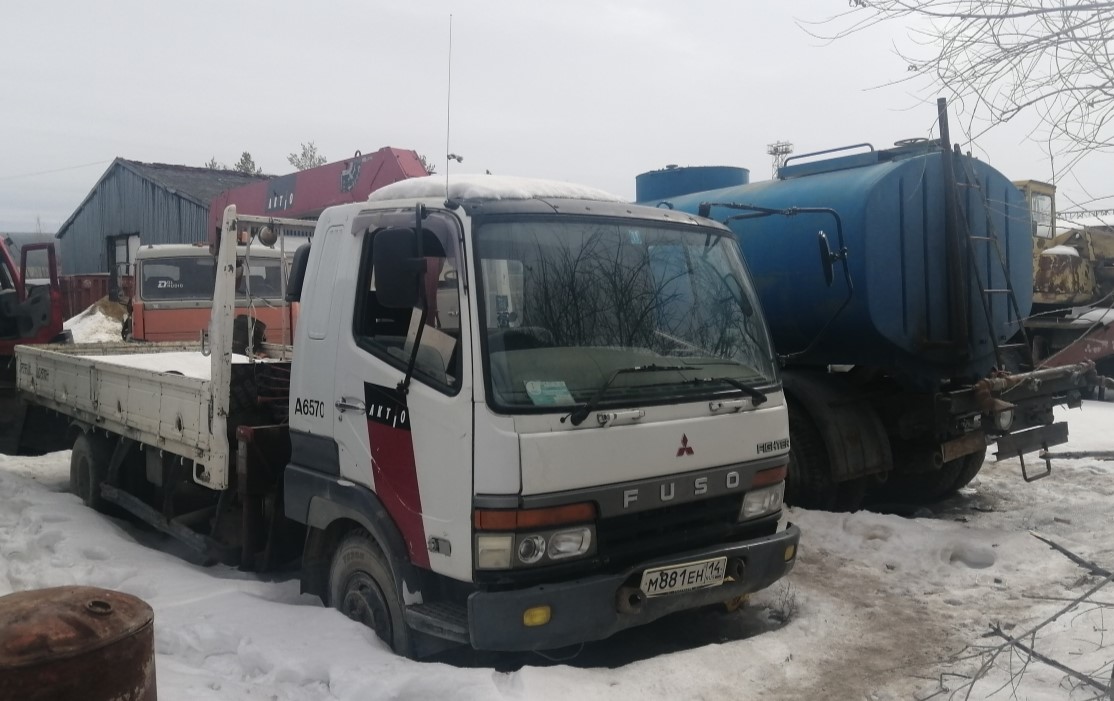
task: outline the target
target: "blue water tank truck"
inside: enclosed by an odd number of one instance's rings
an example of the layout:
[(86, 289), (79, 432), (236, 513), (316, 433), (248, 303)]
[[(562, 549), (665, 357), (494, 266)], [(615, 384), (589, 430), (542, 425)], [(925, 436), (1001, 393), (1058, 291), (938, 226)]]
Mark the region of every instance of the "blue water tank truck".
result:
[(1032, 224), (1025, 198), (1006, 176), (985, 163), (947, 147), (946, 114), (941, 105), (942, 139), (906, 141), (884, 150), (864, 144), (794, 157), (778, 170), (776, 180), (750, 183), (743, 168), (667, 168), (637, 176), (637, 201), (707, 216), (726, 223), (736, 234), (754, 278), (780, 360), (789, 407), (792, 447), (787, 492), (789, 502), (814, 508), (855, 509), (867, 498), (889, 502), (930, 502), (945, 498), (970, 482), (982, 467), (988, 445), (997, 442), (996, 458), (1020, 456), (1027, 481), (1049, 474), (1050, 462), (1031, 472), (1024, 455), (1067, 441), (1067, 424), (1053, 421), (1054, 405), (1077, 406), (1098, 380), (1091, 363), (1035, 371), (1026, 365), (1025, 339), (1016, 337), (1032, 303)]

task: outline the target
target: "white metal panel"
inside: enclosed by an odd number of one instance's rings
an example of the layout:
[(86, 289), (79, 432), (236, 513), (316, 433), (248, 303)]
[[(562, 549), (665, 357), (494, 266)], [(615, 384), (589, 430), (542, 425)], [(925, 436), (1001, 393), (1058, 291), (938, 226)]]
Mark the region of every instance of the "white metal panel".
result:
[(477, 403), (475, 407), (474, 436), (474, 494), (495, 495), (518, 495), (521, 489), (519, 454), (519, 438), (513, 417), (497, 415), (484, 405)]
[(213, 459), (208, 421), (209, 406), (207, 400), (210, 383), (206, 380), (122, 365), (115, 359), (92, 358), (73, 354), (89, 352), (81, 346), (30, 347), (21, 345), (16, 352), (19, 367), (18, 387), (35, 396), (39, 403), (95, 426), (134, 438), (144, 444), (155, 446), (204, 464)]
[[(409, 431), (373, 427), (371, 418), (353, 411), (335, 412), (334, 433), (339, 449), (342, 477), (374, 487), (412, 549), (414, 562), (431, 570), (462, 581), (472, 581), (471, 519), (472, 499), (472, 403), (470, 321), (466, 305), (460, 305), (462, 385), (457, 395), (449, 396), (415, 378), (403, 400), (408, 416)], [(365, 393), (381, 391), (392, 395), (404, 373), (356, 344), (352, 331), (362, 238), (346, 232), (342, 238), (347, 247), (337, 269), (331, 304), (341, 314), (334, 321), (336, 340), (334, 401), (366, 400)], [(451, 550), (430, 552), (426, 545), (431, 537), (451, 545)], [(382, 474), (397, 482), (374, 479), (377, 459)], [(416, 480), (418, 504), (406, 501)], [(462, 269), (457, 285), (462, 297), (466, 272)], [(413, 467), (403, 464), (408, 450), (413, 454)], [(372, 430), (385, 437), (373, 446)], [(376, 407), (367, 402), (367, 411), (376, 411)]]
[(543, 494), (661, 476), (738, 463), (788, 453), (788, 448), (759, 453), (759, 446), (788, 438), (787, 414), (782, 393), (770, 393), (768, 402), (756, 410), (720, 415), (711, 414), (707, 401), (677, 406), (645, 407), (646, 417), (634, 424), (600, 427), (592, 414), (578, 429), (559, 422), (559, 415), (523, 416), (515, 420), (521, 436), (522, 494)]
[[(302, 297), (302, 310), (299, 316), (299, 324), (310, 332), (296, 335), (296, 355), (300, 358), (291, 379), (290, 396), (291, 403), (290, 429), (320, 436), (332, 436), (335, 409), (333, 392), (335, 380), (334, 360), (336, 356), (335, 336), (339, 321), (331, 321), (336, 313), (331, 302), (335, 295), (336, 267), (340, 248), (346, 236), (342, 222), (345, 218), (343, 211), (329, 210), (319, 223), (319, 231), (315, 236), (310, 251)], [(362, 395), (362, 388), (358, 387), (353, 390), (355, 395)], [(360, 485), (373, 486), (368, 482), (360, 480)]]

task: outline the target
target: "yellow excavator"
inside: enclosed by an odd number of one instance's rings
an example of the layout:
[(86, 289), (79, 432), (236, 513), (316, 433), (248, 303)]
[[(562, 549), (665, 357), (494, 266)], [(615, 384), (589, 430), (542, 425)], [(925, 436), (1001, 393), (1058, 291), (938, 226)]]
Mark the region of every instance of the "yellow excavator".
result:
[(1034, 242), (1033, 314), (1024, 323), (1032, 347), (1034, 363), (1042, 367), (1053, 367), (1089, 360), (1094, 361), (1102, 375), (1114, 376), (1114, 210), (1107, 215), (1078, 212), (1070, 219), (1057, 214), (1055, 197), (1056, 185), (1034, 180), (1014, 182), (1025, 195), (1030, 205)]

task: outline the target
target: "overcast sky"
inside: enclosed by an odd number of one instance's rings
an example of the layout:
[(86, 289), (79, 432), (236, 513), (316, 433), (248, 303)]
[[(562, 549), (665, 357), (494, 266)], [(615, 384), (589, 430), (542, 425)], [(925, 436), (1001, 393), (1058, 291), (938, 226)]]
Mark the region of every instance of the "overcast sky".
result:
[[(55, 231), (83, 199), (114, 157), (200, 166), (211, 157), (233, 164), (246, 149), (269, 175), (290, 172), (286, 155), (311, 139), (330, 161), (388, 146), (415, 149), (445, 172), (449, 18), (452, 14), (451, 151), (465, 158), (452, 172), (484, 172), (575, 181), (634, 198), (634, 175), (670, 164), (750, 167), (752, 181), (770, 177), (767, 143), (790, 140), (798, 153), (866, 141), (882, 148), (901, 138), (934, 136), (935, 105), (922, 102), (912, 86), (877, 87), (906, 74), (891, 45), (905, 33), (896, 25), (826, 46), (798, 27), (799, 20), (818, 20), (846, 9), (847, 0), (693, 0), (689, 3), (625, 0), (525, 0), (453, 2), (447, 0), (241, 1), (84, 0), (19, 2), (8, 0), (0, 8), (4, 38), (0, 46), (0, 231)], [(1025, 123), (981, 137), (974, 151), (1014, 179), (1051, 179), (1053, 167), (1041, 145), (1027, 141)], [(1113, 192), (1108, 156), (1094, 155), (1060, 182), (1060, 208)], [(961, 119), (952, 120), (953, 141), (962, 140)]]

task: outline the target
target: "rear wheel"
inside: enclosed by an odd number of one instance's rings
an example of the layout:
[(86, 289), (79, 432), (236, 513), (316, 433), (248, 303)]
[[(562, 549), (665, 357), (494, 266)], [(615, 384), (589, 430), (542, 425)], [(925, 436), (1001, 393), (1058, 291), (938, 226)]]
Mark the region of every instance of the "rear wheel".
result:
[(101, 494), (100, 486), (106, 480), (112, 453), (111, 441), (89, 433), (81, 433), (76, 440), (71, 453), (70, 476), (70, 490), (82, 499), (86, 505), (100, 512), (105, 512), (111, 507)]
[(985, 460), (987, 450), (985, 447), (978, 451), (957, 459), (961, 464), (957, 472), (956, 478), (945, 495), (946, 496), (956, 492), (971, 482), (981, 469)]
[(886, 499), (916, 504), (929, 504), (950, 496), (969, 483), (980, 471), (986, 455), (986, 448), (946, 462), (937, 470), (913, 474), (892, 476), (885, 488)]
[(334, 554), (329, 575), (330, 604), (348, 617), (368, 626), (399, 655), (413, 656), (413, 650), (411, 630), (404, 620), (401, 601), (388, 559), (366, 530), (358, 529), (344, 535)]

